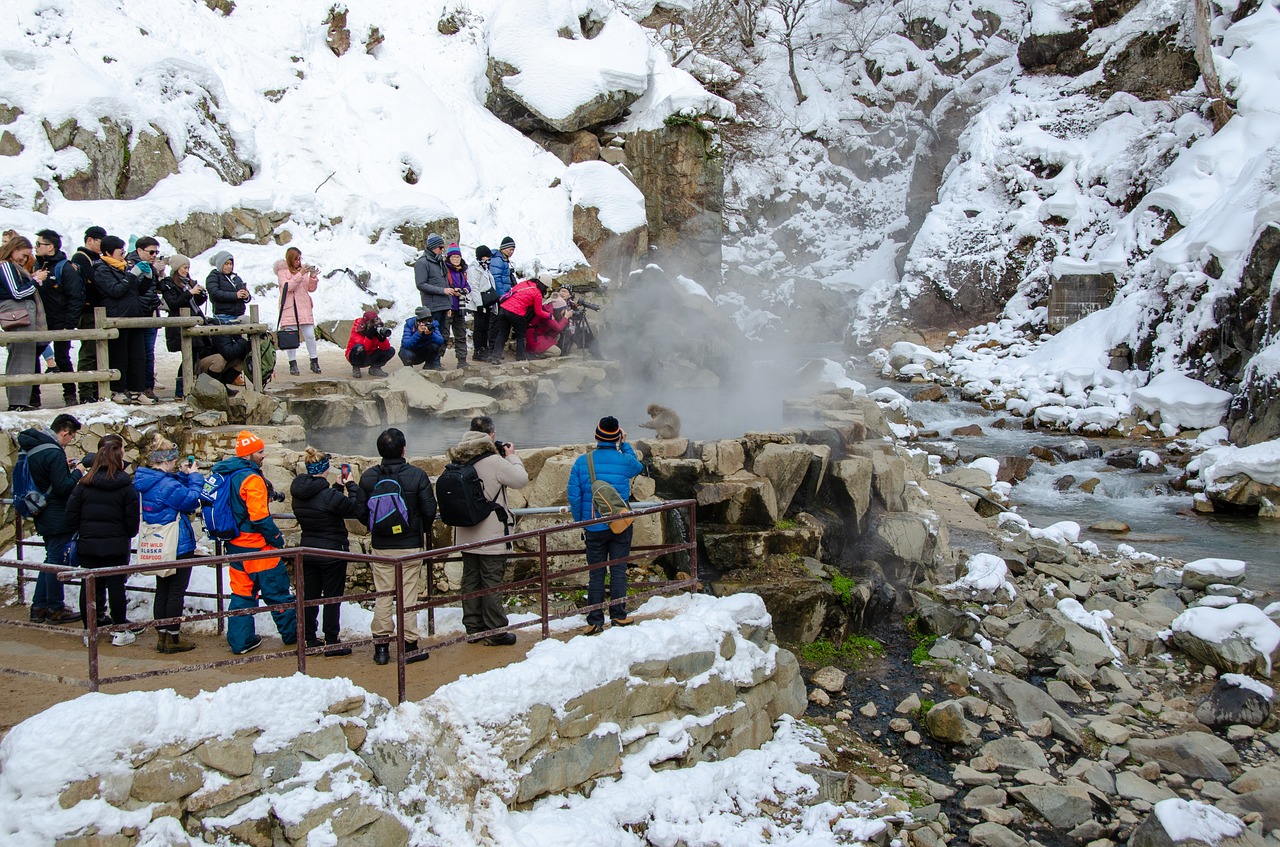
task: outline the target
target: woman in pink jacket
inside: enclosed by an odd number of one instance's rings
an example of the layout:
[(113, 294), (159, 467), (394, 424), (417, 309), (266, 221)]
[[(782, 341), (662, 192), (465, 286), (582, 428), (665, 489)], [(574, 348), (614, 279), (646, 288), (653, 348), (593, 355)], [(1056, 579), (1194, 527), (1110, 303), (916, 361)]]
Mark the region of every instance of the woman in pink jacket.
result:
[[(277, 275), (280, 298), (280, 328), (297, 328), (306, 344), (312, 373), (321, 374), (318, 358), (311, 293), (318, 289), (318, 271), (313, 265), (303, 265), (301, 251), (295, 247), (289, 247), (283, 260), (277, 261), (273, 267)], [(299, 375), (300, 371), (296, 362), (297, 350), (291, 349), (287, 351), (290, 375)]]

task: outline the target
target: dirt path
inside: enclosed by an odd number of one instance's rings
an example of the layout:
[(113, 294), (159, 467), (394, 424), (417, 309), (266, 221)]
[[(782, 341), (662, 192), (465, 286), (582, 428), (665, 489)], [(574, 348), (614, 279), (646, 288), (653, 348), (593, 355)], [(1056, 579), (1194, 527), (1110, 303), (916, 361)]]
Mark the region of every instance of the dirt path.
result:
[[(0, 673), (0, 738), (19, 722), (58, 703), (79, 697), (89, 690), (74, 683), (88, 680), (88, 654), (80, 636), (70, 626), (58, 633), (11, 627), (0, 628), (0, 666), (61, 677), (66, 683)], [(522, 660), (541, 632), (536, 626), (518, 634), (518, 644), (509, 647), (457, 644), (432, 653), (430, 659), (407, 667), (407, 697), (412, 700), (421, 699), (464, 674), (475, 674)], [(216, 661), (231, 657), (224, 637), (212, 635), (185, 636), (197, 642), (197, 649), (177, 656), (156, 653), (154, 632), (146, 632), (132, 645), (114, 648), (105, 637), (100, 643), (100, 673), (104, 676)], [(102, 687), (107, 693), (171, 688), (186, 697), (245, 679), (289, 676), (297, 672), (296, 660), (291, 657), (226, 668), (181, 673)], [(376, 666), (372, 660), (372, 646), (363, 646), (347, 657), (308, 657), (307, 674), (326, 678), (343, 677), (396, 703), (396, 665)], [(27, 615), (26, 607), (8, 606), (0, 608), (0, 619), (20, 620)], [(284, 649), (277, 637), (265, 637), (261, 651), (273, 652)], [(573, 632), (560, 634), (559, 638), (569, 638)]]

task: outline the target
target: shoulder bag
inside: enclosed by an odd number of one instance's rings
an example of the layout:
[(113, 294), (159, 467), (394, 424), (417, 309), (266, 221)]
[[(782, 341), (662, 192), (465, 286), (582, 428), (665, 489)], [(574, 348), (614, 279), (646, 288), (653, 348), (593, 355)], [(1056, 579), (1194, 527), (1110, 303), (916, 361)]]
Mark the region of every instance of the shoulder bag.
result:
[(300, 347), (300, 327), (298, 323), (298, 316), (295, 298), (293, 305), (295, 324), (291, 329), (280, 329), (280, 322), (283, 314), (285, 299), (290, 291), (287, 282), (281, 296), (280, 312), (278, 316), (276, 339), (276, 347), (280, 350), (294, 350)]

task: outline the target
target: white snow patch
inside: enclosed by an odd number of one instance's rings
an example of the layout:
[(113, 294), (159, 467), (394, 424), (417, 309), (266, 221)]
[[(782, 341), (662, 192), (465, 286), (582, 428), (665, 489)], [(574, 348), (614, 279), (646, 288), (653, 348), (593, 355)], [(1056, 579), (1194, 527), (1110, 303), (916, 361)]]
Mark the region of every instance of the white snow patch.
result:
[(626, 233), (645, 225), (646, 221), (644, 197), (638, 188), (618, 168), (601, 161), (575, 163), (568, 167), (561, 179), (564, 186), (568, 189), (573, 205), (582, 208), (597, 208), (600, 222), (606, 229), (619, 234)]
[(1212, 643), (1222, 643), (1229, 639), (1241, 639), (1248, 642), (1253, 648), (1265, 657), (1268, 675), (1271, 668), (1271, 657), (1280, 646), (1280, 627), (1260, 609), (1250, 604), (1238, 604), (1226, 609), (1203, 607), (1191, 608), (1179, 615), (1172, 623), (1172, 631), (1177, 632), (1186, 632), (1204, 641)]
[(1274, 690), (1269, 686), (1258, 680), (1246, 675), (1233, 673), (1226, 673), (1219, 676), (1219, 680), (1228, 685), (1252, 691), (1270, 701), (1274, 699)]
[(1174, 371), (1166, 371), (1157, 375), (1144, 387), (1136, 390), (1130, 396), (1133, 404), (1151, 413), (1159, 412), (1163, 424), (1190, 429), (1201, 429), (1218, 426), (1225, 414), (1232, 397), (1230, 393), (1213, 387)]
[(1183, 569), (1207, 576), (1217, 577), (1223, 579), (1238, 579), (1244, 576), (1247, 568), (1246, 562), (1239, 560), (1215, 558), (1202, 558), (1185, 564)]
[(967, 562), (965, 575), (954, 582), (940, 587), (944, 590), (969, 590), (975, 592), (995, 592), (1002, 589), (1006, 591), (1011, 598), (1017, 595), (1016, 587), (1007, 579), (1008, 569), (1004, 560), (998, 556), (983, 553), (972, 556)]
[(1244, 831), (1245, 825), (1240, 819), (1207, 804), (1175, 798), (1170, 798), (1156, 803), (1153, 810), (1162, 827), (1173, 843), (1197, 841), (1209, 845), (1217, 845), (1221, 840), (1238, 836)]

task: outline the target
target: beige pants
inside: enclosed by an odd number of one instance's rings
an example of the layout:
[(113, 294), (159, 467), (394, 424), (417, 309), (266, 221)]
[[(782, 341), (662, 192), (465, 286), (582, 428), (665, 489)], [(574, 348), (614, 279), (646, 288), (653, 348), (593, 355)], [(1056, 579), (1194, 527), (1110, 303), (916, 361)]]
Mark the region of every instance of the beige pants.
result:
[[(395, 631), (394, 599), (390, 596), (376, 597), (373, 622), (371, 629), (374, 637), (390, 637)], [(407, 605), (417, 604), (421, 587), (422, 564), (418, 563), (403, 565), (403, 577), (404, 597)], [(371, 561), (371, 567), (375, 591), (395, 591), (395, 565)], [(417, 621), (417, 612), (405, 614), (404, 638), (408, 642), (417, 642), (420, 637)], [(396, 557), (420, 551), (424, 548), (402, 549), (385, 549), (371, 548), (372, 554)]]

